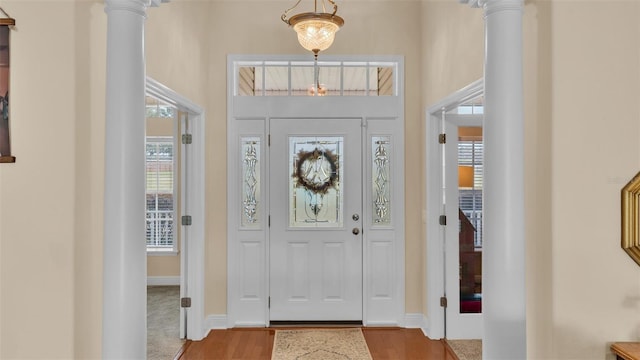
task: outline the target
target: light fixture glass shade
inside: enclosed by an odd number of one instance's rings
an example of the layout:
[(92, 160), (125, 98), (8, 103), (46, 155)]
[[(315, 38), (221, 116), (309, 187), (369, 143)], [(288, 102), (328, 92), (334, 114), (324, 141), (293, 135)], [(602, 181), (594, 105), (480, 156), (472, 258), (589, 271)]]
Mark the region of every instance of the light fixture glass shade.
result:
[(340, 28), (344, 24), (344, 20), (338, 16), (325, 13), (302, 13), (292, 17), (289, 22), (296, 32), (298, 37), (299, 44), (304, 48), (317, 54), (319, 51), (323, 51), (331, 46), (335, 38), (335, 34)]
[(310, 96), (326, 96), (327, 92), (327, 87), (323, 85), (325, 84), (318, 84), (318, 86), (314, 85), (311, 85), (307, 90), (307, 94)]

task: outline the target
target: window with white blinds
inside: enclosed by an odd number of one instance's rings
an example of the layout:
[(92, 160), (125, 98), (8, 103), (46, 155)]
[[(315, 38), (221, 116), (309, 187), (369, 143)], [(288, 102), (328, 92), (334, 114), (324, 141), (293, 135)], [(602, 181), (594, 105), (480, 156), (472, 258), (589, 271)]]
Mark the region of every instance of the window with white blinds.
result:
[(157, 137), (147, 136), (146, 141), (146, 240), (147, 250), (154, 251), (176, 251), (174, 224), (175, 216), (174, 192), (175, 188), (175, 166), (174, 141), (172, 137)]
[(470, 220), (476, 230), (474, 240), (474, 244), (476, 248), (481, 248), (483, 235), (482, 228), (483, 202), (482, 204), (483, 172), (483, 159), (484, 161), (483, 141), (478, 141), (460, 140), (458, 144), (458, 162), (459, 166), (468, 166), (473, 167), (474, 179), (472, 189), (465, 188), (459, 189), (459, 206), (462, 211)]

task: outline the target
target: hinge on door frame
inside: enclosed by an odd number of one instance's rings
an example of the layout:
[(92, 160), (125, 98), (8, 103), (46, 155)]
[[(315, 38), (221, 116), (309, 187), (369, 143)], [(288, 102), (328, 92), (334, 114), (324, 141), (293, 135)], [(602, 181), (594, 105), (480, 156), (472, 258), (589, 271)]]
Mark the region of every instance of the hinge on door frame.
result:
[(440, 215), (439, 218), (439, 225), (441, 225), (446, 226), (447, 224), (446, 215)]
[(270, 295), (268, 298), (268, 308), (270, 308)]
[(189, 297), (184, 297), (182, 298), (181, 299), (181, 308), (190, 308), (191, 306), (191, 298)]
[(268, 146), (272, 145), (271, 144), (271, 134), (268, 134)]
[(448, 297), (444, 296), (440, 298), (440, 306), (446, 308), (447, 308), (447, 298)]
[(189, 226), (192, 225), (192, 217), (189, 215), (185, 215), (181, 217), (181, 225), (185, 226)]
[(446, 142), (446, 134), (444, 133), (440, 134), (439, 134), (438, 138), (439, 144), (445, 144)]
[(182, 137), (182, 144), (192, 144), (192, 135), (190, 134), (183, 134)]
[(268, 216), (268, 227), (270, 227), (271, 223), (271, 219), (269, 214)]

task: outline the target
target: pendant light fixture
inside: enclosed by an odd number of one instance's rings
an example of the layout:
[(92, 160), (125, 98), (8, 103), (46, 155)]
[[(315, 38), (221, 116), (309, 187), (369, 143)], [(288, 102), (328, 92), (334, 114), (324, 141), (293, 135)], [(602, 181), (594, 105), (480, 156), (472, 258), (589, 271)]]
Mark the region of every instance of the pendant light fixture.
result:
[[(306, 49), (313, 52), (316, 60), (319, 52), (325, 50), (330, 47), (335, 38), (335, 34), (340, 28), (344, 24), (344, 20), (336, 14), (338, 8), (333, 0), (321, 0), (322, 12), (318, 12), (318, 0), (314, 0), (314, 11), (296, 14), (289, 18), (287, 18), (290, 12), (298, 6), (302, 0), (298, 0), (296, 4), (291, 8), (285, 11), (281, 17), (282, 21), (292, 27), (296, 31), (300, 45)], [(333, 13), (326, 12), (325, 1), (327, 1), (333, 8)]]

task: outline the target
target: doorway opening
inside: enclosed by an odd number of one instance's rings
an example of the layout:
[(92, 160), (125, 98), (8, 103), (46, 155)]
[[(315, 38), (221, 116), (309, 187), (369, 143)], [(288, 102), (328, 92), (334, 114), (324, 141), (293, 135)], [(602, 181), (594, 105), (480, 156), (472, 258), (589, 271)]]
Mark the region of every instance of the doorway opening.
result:
[(483, 234), (482, 219), (483, 213), (482, 198), (484, 158), (484, 151), (481, 122), (475, 126), (459, 126), (457, 135), (458, 191), (459, 217), (460, 224), (459, 231), (459, 267), (460, 271), (459, 290), (459, 314), (476, 314), (482, 312), (482, 256)]
[[(227, 224), (227, 245), (228, 257), (227, 326), (269, 326), (271, 321), (362, 321), (363, 325), (403, 325), (405, 320), (404, 307), (404, 152), (403, 60), (396, 56), (345, 57), (326, 56), (317, 64), (306, 56), (232, 56), (228, 60)], [(321, 96), (319, 91), (309, 91), (311, 86), (319, 83), (323, 90)]]
[[(179, 339), (201, 340), (206, 334), (203, 330), (204, 312), (204, 110), (198, 106), (157, 81), (146, 78), (146, 198), (147, 285), (163, 287), (148, 293), (169, 310), (172, 316), (167, 316), (168, 327), (161, 321), (156, 323), (161, 328), (159, 333), (172, 333), (163, 343), (178, 343), (175, 338), (176, 332)], [(164, 309), (149, 314), (169, 315)]]
[(482, 292), (483, 196), (484, 145), (482, 135), (483, 117), (483, 80), (479, 80), (454, 93), (428, 109), (426, 122), (427, 156), (426, 176), (427, 180), (427, 306), (431, 322), (428, 335), (433, 338), (462, 339), (482, 339)]
[(151, 359), (172, 357), (182, 347), (185, 335), (184, 326), (186, 319), (181, 315), (180, 302), (181, 285), (180, 281), (181, 257), (179, 252), (181, 239), (178, 223), (182, 210), (179, 205), (183, 188), (179, 180), (181, 172), (186, 170), (179, 161), (180, 148), (177, 141), (180, 133), (180, 114), (176, 107), (166, 103), (157, 98), (147, 95), (145, 100), (146, 106), (145, 165), (147, 273), (147, 356)]

